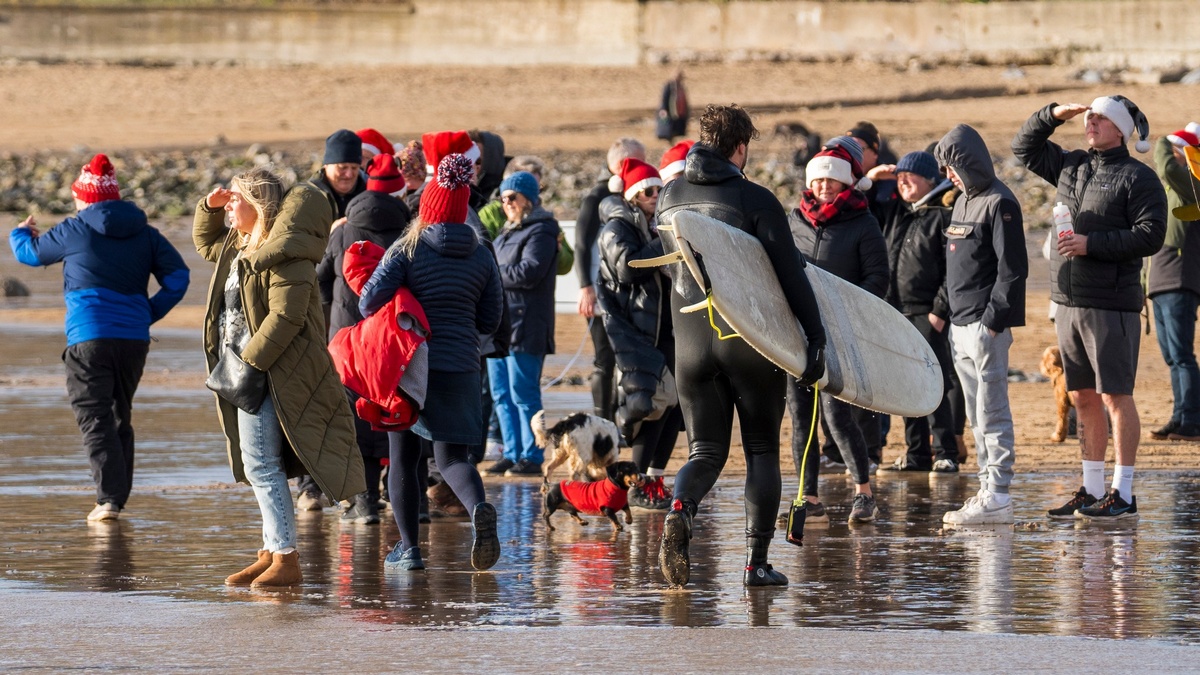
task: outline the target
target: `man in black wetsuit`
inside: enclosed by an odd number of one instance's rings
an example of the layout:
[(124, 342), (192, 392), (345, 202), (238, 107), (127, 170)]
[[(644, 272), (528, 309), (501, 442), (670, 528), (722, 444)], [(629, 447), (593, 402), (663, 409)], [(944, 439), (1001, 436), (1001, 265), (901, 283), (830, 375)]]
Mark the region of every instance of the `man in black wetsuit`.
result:
[[(787, 578), (766, 562), (780, 500), (779, 433), (785, 405), (786, 374), (742, 340), (720, 340), (710, 324), (707, 312), (681, 313), (680, 308), (705, 300), (706, 292), (679, 263), (670, 268), (673, 279), (672, 308), (676, 340), (676, 379), (689, 442), (689, 459), (677, 474), (673, 506), (666, 516), (659, 563), (667, 582), (680, 587), (689, 581), (689, 543), (698, 504), (713, 487), (728, 458), (734, 409), (738, 412), (747, 467), (745, 486), (747, 553), (744, 581), (747, 586), (786, 586)], [(804, 273), (805, 263), (793, 241), (784, 208), (769, 190), (747, 180), (743, 173), (750, 141), (758, 135), (748, 114), (739, 106), (708, 106), (700, 120), (700, 141), (688, 152), (683, 178), (665, 186), (659, 204), (660, 223), (670, 223), (673, 213), (684, 210), (707, 214), (760, 239), (793, 313), (799, 320), (809, 343), (807, 368), (800, 382), (808, 387), (823, 375), (825, 336), (815, 297)], [(716, 314), (717, 327), (725, 334), (735, 332)], [(664, 238), (664, 249), (674, 250), (673, 238)]]

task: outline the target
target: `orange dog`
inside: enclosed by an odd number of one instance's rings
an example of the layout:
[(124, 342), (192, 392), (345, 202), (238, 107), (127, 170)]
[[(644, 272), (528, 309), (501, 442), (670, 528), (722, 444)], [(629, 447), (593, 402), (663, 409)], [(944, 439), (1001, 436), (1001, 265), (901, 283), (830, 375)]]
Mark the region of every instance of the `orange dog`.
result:
[(1054, 432), (1050, 435), (1050, 440), (1057, 443), (1063, 442), (1067, 435), (1069, 410), (1073, 407), (1066, 385), (1060, 351), (1058, 346), (1051, 346), (1044, 350), (1040, 366), (1041, 373), (1050, 379), (1054, 392), (1056, 407), (1056, 422)]

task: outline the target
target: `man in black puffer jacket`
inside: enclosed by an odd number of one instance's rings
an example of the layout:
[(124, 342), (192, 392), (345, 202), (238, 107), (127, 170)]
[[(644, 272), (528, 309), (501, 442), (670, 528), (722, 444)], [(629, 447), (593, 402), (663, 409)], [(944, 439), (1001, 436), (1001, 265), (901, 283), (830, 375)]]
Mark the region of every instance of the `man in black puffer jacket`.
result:
[[(659, 564), (668, 582), (679, 587), (689, 582), (689, 544), (697, 506), (713, 487), (728, 457), (734, 408), (738, 413), (746, 461), (747, 564), (744, 575), (745, 585), (786, 585), (787, 579), (766, 562), (780, 501), (779, 432), (784, 408), (785, 374), (742, 340), (720, 340), (705, 312), (682, 313), (680, 309), (705, 299), (706, 293), (680, 264), (669, 269), (673, 278), (672, 313), (676, 337), (676, 378), (689, 444), (689, 459), (676, 476), (674, 503), (665, 518)], [(746, 179), (743, 173), (749, 141), (758, 135), (748, 115), (740, 106), (709, 106), (700, 120), (700, 140), (687, 155), (684, 176), (669, 183), (659, 198), (659, 222), (671, 224), (674, 211), (689, 210), (716, 218), (761, 240), (790, 307), (807, 335), (809, 360), (802, 381), (809, 386), (823, 374), (825, 335), (816, 301), (804, 271), (805, 262), (793, 243), (784, 208), (769, 190)], [(734, 331), (716, 314), (713, 320), (724, 335)], [(675, 251), (673, 238), (665, 237), (664, 250)]]
[[(1148, 152), (1148, 121), (1134, 103), (1121, 96), (1099, 97), (1089, 106), (1048, 104), (1029, 118), (1011, 144), (1014, 152), (1027, 168), (1057, 188), (1056, 201), (1069, 207), (1073, 220), (1073, 234), (1058, 237), (1057, 249), (1051, 251), (1052, 300), (1060, 305), (1054, 319), (1067, 384), (1076, 405), (1083, 459), (1083, 485), (1067, 503), (1048, 512), (1050, 518), (1086, 517), (1108, 520), (1137, 517), (1136, 500), (1132, 493), (1132, 480), (1141, 426), (1133, 395), (1140, 343), (1139, 314), (1145, 301), (1140, 279), (1142, 258), (1157, 253), (1163, 245), (1166, 229), (1167, 202), (1165, 192), (1153, 169), (1131, 157), (1126, 146), (1136, 130), (1140, 136), (1136, 149)], [(1083, 113), (1088, 150), (1067, 151), (1049, 139), (1057, 127)], [(1111, 488), (1101, 499), (1108, 434), (1104, 409), (1111, 415), (1117, 465)]]
[(903, 471), (936, 471), (940, 473), (956, 473), (958, 452), (950, 398), (957, 393), (951, 384), (952, 363), (948, 333), (949, 302), (946, 293), (946, 240), (944, 231), (950, 224), (952, 211), (941, 200), (954, 186), (940, 175), (937, 162), (931, 153), (919, 151), (906, 154), (895, 166), (897, 197), (887, 205), (882, 226), (888, 250), (890, 279), (885, 299), (913, 324), (932, 347), (942, 368), (944, 392), (943, 400), (930, 416), (904, 419), (906, 452), (889, 469)]

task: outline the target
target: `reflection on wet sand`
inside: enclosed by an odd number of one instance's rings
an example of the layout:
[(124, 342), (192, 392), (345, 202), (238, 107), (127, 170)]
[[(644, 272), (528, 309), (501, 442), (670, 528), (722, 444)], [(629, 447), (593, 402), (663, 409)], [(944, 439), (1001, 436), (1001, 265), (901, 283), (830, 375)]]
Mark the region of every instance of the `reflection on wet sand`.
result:
[[(742, 584), (744, 522), (741, 476), (726, 476), (700, 508), (691, 552), (693, 583), (681, 591), (666, 588), (656, 562), (663, 514), (635, 511), (633, 524), (617, 534), (599, 517), (586, 528), (564, 519), (552, 534), (543, 526), (538, 482), (507, 479), (488, 482), (488, 498), (498, 506), (503, 557), (494, 570), (475, 574), (468, 563), (472, 529), (466, 519), (439, 519), (421, 529), (426, 572), (385, 572), (382, 559), (398, 535), (390, 517), (378, 526), (342, 525), (333, 511), (299, 514), (298, 527), (304, 585), (288, 592), (225, 588), (224, 576), (243, 567), (261, 542), (257, 507), (248, 487), (232, 485), (207, 393), (148, 388), (138, 396), (139, 459), (133, 497), (120, 521), (84, 524), (92, 498), (86, 463), (61, 385), (0, 389), (0, 509), (5, 514), (0, 552), (5, 580), (52, 590), (147, 594), (188, 601), (279, 604), (389, 626), (750, 626), (937, 630), (1123, 638), (1159, 637), (1200, 643), (1200, 600), (1193, 569), (1200, 550), (1200, 513), (1178, 506), (1200, 502), (1200, 478), (1193, 474), (1139, 472), (1141, 522), (1114, 528), (1042, 520), (1042, 509), (1072, 489), (1073, 476), (1025, 474), (1014, 489), (1019, 524), (990, 530), (943, 531), (939, 517), (975, 490), (974, 476), (881, 475), (876, 486), (886, 514), (874, 525), (851, 528), (845, 524), (852, 489), (841, 475), (822, 476), (821, 492), (832, 522), (808, 528), (802, 549), (776, 538), (771, 561), (792, 580), (784, 589), (745, 589)], [(195, 358), (193, 336), (167, 336), (152, 350), (149, 368), (180, 367), (172, 360)], [(22, 368), (54, 368), (50, 358)]]

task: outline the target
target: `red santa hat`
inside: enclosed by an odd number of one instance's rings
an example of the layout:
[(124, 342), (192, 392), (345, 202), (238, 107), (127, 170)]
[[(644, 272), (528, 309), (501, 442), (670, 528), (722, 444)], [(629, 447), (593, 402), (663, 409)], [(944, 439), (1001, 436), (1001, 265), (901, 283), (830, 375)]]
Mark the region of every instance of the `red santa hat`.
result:
[(470, 193), (469, 185), (473, 169), (473, 162), (462, 154), (454, 153), (443, 158), (439, 164), (436, 177), (427, 184), (421, 195), (419, 213), (421, 220), (427, 224), (450, 223), (464, 224), (467, 216)]
[(621, 194), (626, 201), (632, 201), (635, 195), (646, 188), (656, 186), (661, 187), (663, 183), (658, 171), (651, 165), (641, 160), (634, 158), (627, 158), (622, 161), (616, 174), (610, 178), (608, 186), (611, 192)]
[(436, 166), (440, 166), (442, 159), (451, 154), (461, 154), (473, 164), (481, 155), (479, 148), (470, 138), (466, 131), (445, 131), (441, 132), (427, 133), (422, 136), (422, 146), (426, 161), (426, 168), (427, 176), (432, 177)]
[(76, 198), (89, 204), (110, 200), (120, 200), (119, 188), (114, 169), (108, 157), (103, 154), (96, 154), (88, 164), (82, 167), (80, 174), (72, 185), (72, 192)]
[(1188, 146), (1200, 146), (1200, 138), (1196, 133), (1185, 128), (1186, 129), (1176, 131), (1168, 135), (1167, 138), (1174, 146), (1181, 148)]
[(363, 151), (369, 151), (374, 155), (386, 154), (391, 156), (395, 151), (393, 145), (389, 142), (385, 136), (378, 131), (372, 128), (365, 128), (355, 132), (362, 142)]
[[(805, 171), (806, 187), (810, 188), (815, 180), (825, 178), (833, 179), (851, 188), (862, 190), (869, 190), (873, 182), (864, 175), (860, 162), (848, 147), (834, 139), (823, 148), (807, 165)], [(856, 143), (851, 138), (850, 143)]]
[(659, 167), (659, 172), (662, 179), (667, 181), (684, 171), (687, 153), (696, 142), (691, 140), (685, 140), (676, 144), (666, 151), (662, 157)]
[(367, 170), (368, 177), (367, 184), (367, 190), (386, 193), (390, 195), (401, 196), (406, 192), (406, 186), (404, 178), (397, 168), (394, 156), (390, 154), (377, 154), (372, 158)]

